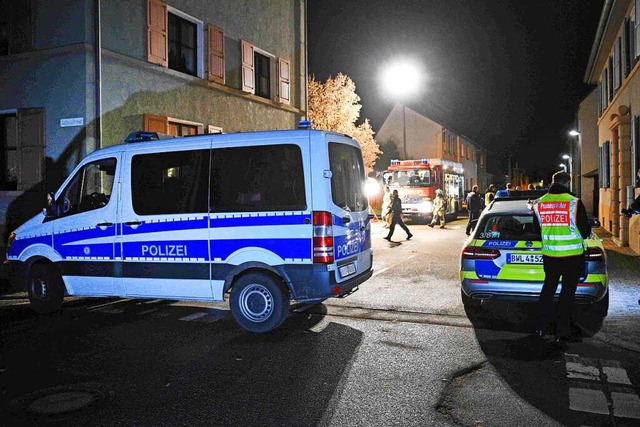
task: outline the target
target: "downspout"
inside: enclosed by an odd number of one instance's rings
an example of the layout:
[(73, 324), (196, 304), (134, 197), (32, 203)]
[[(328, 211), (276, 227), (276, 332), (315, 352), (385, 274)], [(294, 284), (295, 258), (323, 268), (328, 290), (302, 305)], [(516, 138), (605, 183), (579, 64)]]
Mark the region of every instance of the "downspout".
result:
[(101, 140), (102, 136), (102, 122), (101, 118), (102, 114), (101, 101), (102, 88), (101, 73), (101, 4), (100, 0), (95, 0), (94, 27), (94, 43), (95, 73), (94, 80), (95, 78), (95, 125), (96, 149), (100, 149), (102, 146)]
[(308, 113), (308, 39), (307, 21), (308, 23), (307, 14), (307, 0), (299, 0), (299, 8), (301, 16), (299, 18), (299, 23), (300, 27), (299, 34), (300, 39), (299, 46), (300, 52), (298, 55), (299, 60), (304, 63), (299, 68), (299, 73), (300, 83), (298, 83), (304, 87), (299, 87), (299, 89), (304, 95), (304, 99), (300, 106), (301, 109), (304, 108), (304, 112), (299, 120), (309, 120)]

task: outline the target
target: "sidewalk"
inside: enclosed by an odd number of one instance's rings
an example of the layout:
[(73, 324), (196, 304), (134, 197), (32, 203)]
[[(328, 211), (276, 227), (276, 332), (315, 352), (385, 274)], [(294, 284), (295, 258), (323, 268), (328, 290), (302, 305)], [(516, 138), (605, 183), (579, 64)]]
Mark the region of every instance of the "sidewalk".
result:
[(593, 337), (603, 342), (640, 353), (640, 303), (640, 256), (628, 247), (618, 246), (612, 239), (612, 234), (601, 227), (594, 228), (594, 233), (601, 238), (607, 254), (608, 268), (608, 280), (610, 295), (609, 313), (603, 324), (601, 330)]

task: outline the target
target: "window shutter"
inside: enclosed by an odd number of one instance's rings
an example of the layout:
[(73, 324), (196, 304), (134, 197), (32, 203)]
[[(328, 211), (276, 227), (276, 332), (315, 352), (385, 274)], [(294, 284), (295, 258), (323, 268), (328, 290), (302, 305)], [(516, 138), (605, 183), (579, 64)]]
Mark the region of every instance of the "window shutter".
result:
[(148, 18), (147, 22), (148, 26), (148, 61), (152, 63), (158, 64), (164, 67), (168, 67), (168, 17), (167, 4), (159, 0), (148, 0)]
[(254, 58), (254, 46), (251, 44), (241, 39), (242, 68), (242, 91), (250, 93), (255, 94), (255, 81)]
[(278, 102), (285, 104), (290, 104), (290, 62), (282, 58), (278, 58), (278, 77), (279, 79)]
[(224, 34), (223, 29), (210, 25), (208, 27), (208, 80), (223, 84), (225, 83), (224, 43)]
[(147, 114), (144, 114), (144, 130), (146, 131), (163, 133), (168, 135), (168, 117), (164, 116), (159, 116)]
[(614, 45), (613, 58), (612, 78), (613, 82), (613, 91), (614, 93), (620, 88), (621, 84), (621, 69), (620, 65), (621, 55), (621, 39), (619, 36)]

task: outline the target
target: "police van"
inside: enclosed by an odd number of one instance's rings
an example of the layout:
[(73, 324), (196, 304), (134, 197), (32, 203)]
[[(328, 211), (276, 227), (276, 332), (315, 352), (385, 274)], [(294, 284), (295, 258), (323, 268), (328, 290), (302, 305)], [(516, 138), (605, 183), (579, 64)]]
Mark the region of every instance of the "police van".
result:
[(372, 253), (368, 201), (364, 187), (366, 178), (360, 146), (353, 138), (337, 133), (306, 129), (207, 135), (160, 140), (154, 133), (131, 134), (129, 142), (95, 151), (83, 159), (50, 200), (43, 212), (20, 226), (9, 237), (7, 259), (19, 267), (21, 285), (26, 287), (32, 308), (39, 313), (59, 310), (65, 295), (99, 297), (150, 298), (207, 301), (222, 301), (228, 295), (232, 316), (242, 328), (259, 334), (279, 327), (293, 307), (321, 302), (327, 298), (347, 296), (372, 275)]

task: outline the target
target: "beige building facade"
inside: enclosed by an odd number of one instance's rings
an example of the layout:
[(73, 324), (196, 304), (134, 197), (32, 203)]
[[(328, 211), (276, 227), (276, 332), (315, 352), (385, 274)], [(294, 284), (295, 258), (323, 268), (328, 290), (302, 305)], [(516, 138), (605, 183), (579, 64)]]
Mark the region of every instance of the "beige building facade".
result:
[[(640, 0), (610, 0), (605, 2), (585, 76), (585, 82), (596, 85), (597, 105), (596, 121), (598, 146), (597, 150), (598, 168), (598, 215), (603, 227), (612, 233), (614, 241), (621, 246), (629, 246), (636, 252), (640, 253), (640, 217), (626, 218), (621, 212), (640, 192), (639, 162), (640, 121)], [(587, 139), (589, 124), (584, 121), (581, 125), (581, 140)], [(582, 105), (585, 109), (590, 101), (588, 97)], [(583, 153), (585, 159), (593, 154)]]
[(374, 137), (379, 144), (392, 143), (396, 146), (401, 160), (429, 158), (439, 158), (461, 163), (464, 169), (465, 185), (465, 193), (471, 190), (474, 185), (478, 185), (482, 193), (490, 183), (491, 177), (486, 170), (486, 150), (475, 143), (469, 138), (456, 132), (401, 104), (396, 104)]

